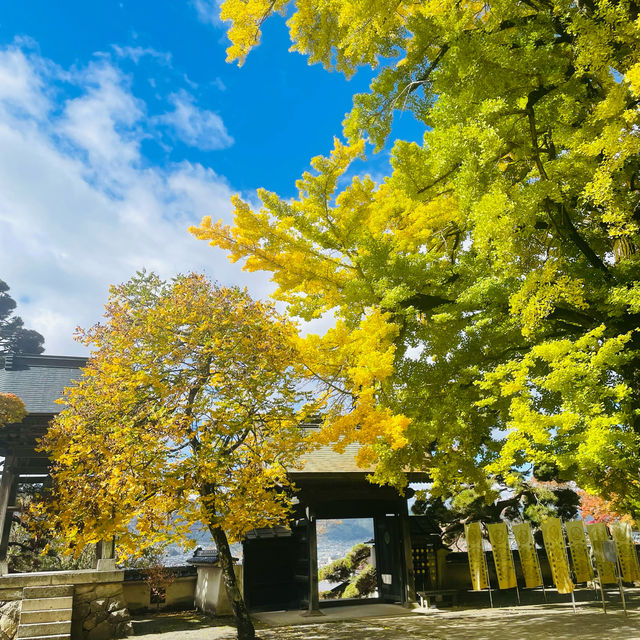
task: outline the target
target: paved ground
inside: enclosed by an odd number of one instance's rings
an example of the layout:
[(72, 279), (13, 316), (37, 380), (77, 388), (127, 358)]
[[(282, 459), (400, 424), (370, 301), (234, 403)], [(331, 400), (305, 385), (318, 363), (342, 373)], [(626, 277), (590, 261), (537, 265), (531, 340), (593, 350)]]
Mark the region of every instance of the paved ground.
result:
[[(640, 640), (640, 610), (632, 610), (626, 618), (620, 610), (611, 611), (606, 615), (593, 606), (579, 605), (575, 615), (570, 607), (560, 605), (489, 609), (407, 612), (402, 616), (364, 617), (341, 620), (330, 617), (304, 619), (305, 624), (268, 627), (266, 622), (257, 621), (258, 633), (261, 640), (504, 640), (565, 640), (569, 639), (592, 640), (610, 639)], [(135, 637), (147, 640), (232, 640), (236, 633), (228, 620), (212, 620), (189, 612), (189, 614), (164, 614), (134, 620)], [(348, 613), (344, 607), (342, 617)]]

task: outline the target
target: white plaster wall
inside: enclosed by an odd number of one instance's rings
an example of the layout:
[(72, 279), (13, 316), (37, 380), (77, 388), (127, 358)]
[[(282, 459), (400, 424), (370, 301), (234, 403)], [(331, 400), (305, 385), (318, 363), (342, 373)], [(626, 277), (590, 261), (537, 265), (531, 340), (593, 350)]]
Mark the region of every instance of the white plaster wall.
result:
[[(231, 615), (233, 611), (227, 595), (222, 574), (222, 569), (217, 566), (199, 566), (195, 594), (195, 604), (198, 609), (206, 613), (218, 615)], [(234, 569), (240, 589), (242, 593), (242, 566), (235, 565)]]

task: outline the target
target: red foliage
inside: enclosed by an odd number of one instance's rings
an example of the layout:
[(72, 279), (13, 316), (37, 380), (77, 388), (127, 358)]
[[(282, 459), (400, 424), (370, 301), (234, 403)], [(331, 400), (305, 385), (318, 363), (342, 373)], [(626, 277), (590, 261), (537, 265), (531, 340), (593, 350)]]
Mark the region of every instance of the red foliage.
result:
[(588, 523), (595, 522), (600, 522), (609, 523), (618, 520), (622, 521), (633, 522), (632, 518), (627, 514), (623, 514), (615, 510), (613, 501), (607, 500), (599, 496), (589, 494), (582, 490), (577, 490), (581, 498), (580, 507), (583, 519)]

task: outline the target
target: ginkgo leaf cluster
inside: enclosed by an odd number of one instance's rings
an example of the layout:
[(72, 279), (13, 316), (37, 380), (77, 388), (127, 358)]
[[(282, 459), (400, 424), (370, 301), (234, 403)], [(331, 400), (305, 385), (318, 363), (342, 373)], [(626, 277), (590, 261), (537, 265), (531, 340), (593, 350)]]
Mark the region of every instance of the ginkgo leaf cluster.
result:
[[(203, 221), (195, 233), (255, 269), (269, 270), (292, 314), (308, 319), (331, 313), (337, 318), (336, 332), (306, 342), (328, 366), (323, 376), (341, 410), (327, 417), (327, 432), (336, 439), (362, 437), (369, 461), (378, 460), (377, 479), (401, 483), (402, 469), (415, 468), (431, 473), (434, 494), (448, 495), (469, 484), (488, 492), (495, 474), (515, 480), (530, 465), (553, 462), (561, 476), (617, 501), (623, 511), (640, 512), (640, 6), (635, 2), (530, 0), (408, 2), (340, 0), (247, 3), (227, 0), (222, 7), (231, 24), (229, 57), (242, 60), (258, 40), (261, 25), (275, 11), (287, 13), (293, 49), (348, 76), (364, 64), (376, 70), (368, 93), (354, 96), (354, 107), (343, 123), (347, 144), (336, 141), (332, 155), (312, 160), (313, 171), (302, 175), (293, 201), (260, 190), (261, 208), (257, 212), (237, 198), (234, 226)], [(396, 115), (404, 109), (425, 126), (422, 143), (394, 140), (388, 176), (377, 183), (356, 169), (368, 141), (377, 149), (389, 144)], [(353, 340), (375, 316), (379, 319), (371, 342)], [(384, 425), (372, 440), (359, 425), (373, 424), (377, 411)], [(355, 363), (380, 362), (367, 377)]]

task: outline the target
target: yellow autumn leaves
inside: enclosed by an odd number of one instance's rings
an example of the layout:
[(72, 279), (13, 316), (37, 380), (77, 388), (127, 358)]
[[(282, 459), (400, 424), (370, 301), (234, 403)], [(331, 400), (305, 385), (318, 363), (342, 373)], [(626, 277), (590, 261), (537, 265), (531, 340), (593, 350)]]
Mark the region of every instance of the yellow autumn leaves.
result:
[(8, 424), (20, 422), (26, 414), (24, 403), (19, 397), (11, 393), (0, 393), (0, 427)]
[(79, 553), (84, 545), (117, 535), (120, 554), (139, 555), (145, 547), (189, 540), (194, 524), (203, 523), (211, 530), (223, 531), (234, 541), (253, 528), (283, 523), (289, 511), (287, 468), (294, 466), (307, 446), (297, 425), (318, 407), (304, 390), (297, 352), (295, 328), (268, 304), (252, 300), (244, 290), (214, 286), (204, 276), (189, 274), (165, 283), (153, 274), (139, 274), (123, 285), (112, 288), (103, 323), (79, 334), (82, 341), (92, 348), (92, 356), (79, 382), (65, 391), (65, 406), (41, 444), (53, 457), (54, 498), (34, 509), (42, 528), (65, 533), (70, 553)]

